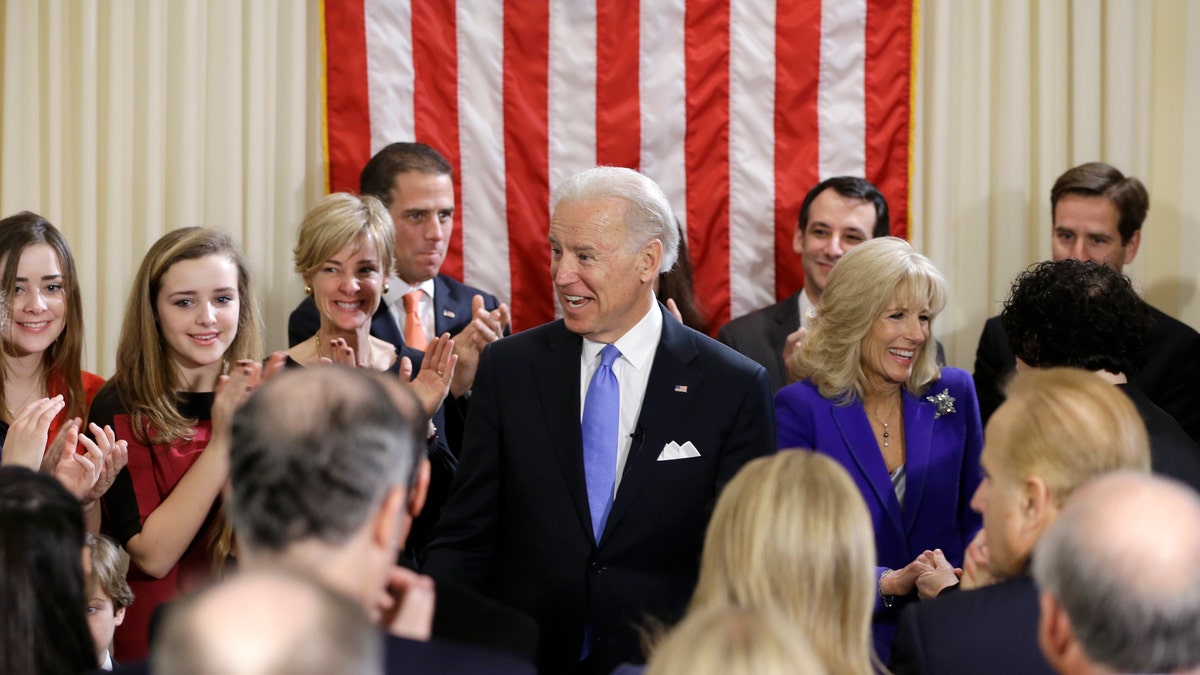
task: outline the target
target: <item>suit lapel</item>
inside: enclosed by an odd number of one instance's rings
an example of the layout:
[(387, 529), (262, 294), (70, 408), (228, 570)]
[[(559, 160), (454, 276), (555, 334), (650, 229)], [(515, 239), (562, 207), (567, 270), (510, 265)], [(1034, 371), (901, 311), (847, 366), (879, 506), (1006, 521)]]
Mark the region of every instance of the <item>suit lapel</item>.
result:
[(907, 532), (911, 533), (918, 519), (924, 489), (926, 485), (932, 448), (935, 405), (904, 390), (903, 409), (905, 425), (906, 478), (904, 519)]
[(453, 327), (463, 324), (469, 320), (470, 308), (470, 299), (461, 298), (454, 288), (447, 284), (443, 276), (439, 274), (434, 277), (434, 312), (435, 334), (439, 336), (446, 332), (451, 332)]
[[(664, 315), (661, 338), (653, 360), (639, 418), (634, 430), (642, 436), (633, 442), (601, 541), (607, 539), (643, 489), (649, 467), (656, 461), (661, 450), (670, 440), (681, 442), (687, 438), (675, 438), (677, 425), (703, 381), (703, 376), (686, 366), (699, 354), (686, 329), (676, 321)], [(700, 448), (700, 452), (713, 452), (715, 448)]]
[[(901, 516), (901, 509), (870, 423), (860, 401), (847, 406), (836, 405), (832, 407), (831, 413), (850, 456), (858, 471), (867, 478), (877, 503), (880, 504), (887, 520), (901, 541), (906, 541)], [(862, 451), (854, 451), (855, 447)]]
[(573, 502), (581, 527), (590, 541), (593, 535), (582, 457), (580, 386), (580, 361), (582, 349), (582, 338), (567, 331), (560, 321), (547, 338), (547, 357), (537, 361), (533, 367), (538, 394), (536, 400), (540, 401), (548, 434)]
[(371, 333), (376, 337), (399, 347), (405, 346), (403, 336), (395, 319), (394, 319), (385, 303), (381, 302), (372, 319)]
[(800, 327), (799, 296), (803, 289), (790, 296), (783, 302), (777, 305), (777, 310), (774, 314), (774, 324), (771, 328), (771, 333), (768, 337), (768, 343), (773, 346), (779, 345), (780, 349), (774, 349), (774, 356), (784, 383), (787, 381), (788, 368), (783, 359), (782, 350), (788, 336)]

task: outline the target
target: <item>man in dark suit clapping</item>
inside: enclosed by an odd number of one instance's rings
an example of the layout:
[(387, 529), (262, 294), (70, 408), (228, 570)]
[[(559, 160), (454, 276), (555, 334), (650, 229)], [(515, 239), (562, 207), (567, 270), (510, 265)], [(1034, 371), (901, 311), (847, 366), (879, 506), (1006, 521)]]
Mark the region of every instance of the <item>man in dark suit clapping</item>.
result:
[(489, 345), (481, 356), (458, 472), (422, 569), (432, 575), (462, 581), (534, 617), (539, 626), (538, 668), (545, 673), (608, 673), (621, 662), (641, 660), (636, 627), (650, 618), (669, 620), (681, 614), (695, 584), (705, 527), (718, 491), (747, 460), (774, 450), (774, 425), (768, 378), (763, 367), (679, 323), (654, 299), (653, 282), (677, 257), (678, 235), (666, 196), (651, 180), (629, 169), (599, 167), (567, 179), (554, 190), (549, 236), (553, 279), (564, 318)]

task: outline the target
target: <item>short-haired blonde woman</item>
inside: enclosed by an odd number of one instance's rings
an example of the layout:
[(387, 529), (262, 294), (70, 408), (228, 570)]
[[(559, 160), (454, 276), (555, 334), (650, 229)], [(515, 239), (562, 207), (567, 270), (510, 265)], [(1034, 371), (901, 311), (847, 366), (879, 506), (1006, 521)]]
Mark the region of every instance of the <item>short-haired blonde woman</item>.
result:
[(857, 675), (871, 675), (870, 625), (875, 596), (875, 550), (871, 519), (854, 483), (844, 469), (824, 455), (789, 450), (747, 463), (722, 491), (707, 529), (698, 583), (688, 612), (728, 603), (743, 607), (773, 607), (779, 609), (811, 643), (815, 653), (830, 672)]
[(827, 672), (843, 672), (823, 667), (811, 645), (811, 641), (798, 634), (796, 628), (785, 615), (768, 607), (748, 608), (729, 605), (719, 605), (691, 614), (667, 637), (651, 659), (645, 671), (646, 675), (822, 675)]
[(980, 518), (968, 505), (980, 478), (979, 459), (983, 434), (972, 378), (963, 370), (936, 366), (932, 323), (946, 302), (946, 281), (930, 261), (901, 239), (886, 237), (864, 242), (847, 253), (833, 270), (809, 332), (790, 365), (801, 381), (784, 388), (775, 397), (779, 448), (809, 448), (837, 460), (850, 474), (866, 503), (873, 521), (877, 558), (877, 597), (873, 635), (877, 655), (886, 662), (900, 609), (908, 601), (931, 596), (956, 581), (954, 568), (961, 565), (965, 548), (980, 526)]
[(377, 198), (346, 193), (334, 193), (324, 197), (308, 212), (299, 226), (294, 254), (294, 267), (305, 283), (305, 292), (312, 294), (320, 316), (320, 327), (314, 336), (292, 347), (288, 352), (291, 359), (301, 365), (315, 365), (323, 358), (336, 362), (352, 358), (353, 365), (387, 371), (397, 365), (398, 356), (394, 346), (369, 334), (372, 318), (379, 306), (394, 264), (395, 231), (389, 212)]

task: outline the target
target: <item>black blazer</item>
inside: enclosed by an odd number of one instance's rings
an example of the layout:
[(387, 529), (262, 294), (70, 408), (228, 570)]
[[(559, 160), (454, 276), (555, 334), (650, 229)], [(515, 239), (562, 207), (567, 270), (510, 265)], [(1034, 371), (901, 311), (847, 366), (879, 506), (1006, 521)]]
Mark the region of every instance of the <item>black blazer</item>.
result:
[(1133, 402), (1148, 431), (1153, 472), (1178, 480), (1200, 492), (1200, 447), (1189, 437), (1176, 420), (1149, 399), (1136, 385), (1130, 384), (1116, 384)]
[[(759, 365), (676, 321), (659, 306), (664, 315), (662, 334), (651, 369), (634, 440), (601, 541), (594, 544), (582, 460), (580, 381), (581, 337), (568, 331), (561, 320), (504, 339), (485, 348), (477, 375), (459, 470), (422, 568), (427, 574), (468, 584), (536, 619), (540, 633), (538, 668), (547, 674), (577, 670), (586, 625), (590, 630), (592, 672), (607, 673), (624, 661), (642, 661), (636, 627), (650, 617), (671, 621), (681, 616), (695, 585), (705, 528), (718, 492), (746, 461), (774, 451), (774, 420), (767, 375)], [(657, 462), (666, 443), (692, 441), (700, 457)]]
[[(536, 675), (533, 666), (506, 655), (472, 647), (437, 641), (419, 642), (385, 634), (383, 661), (385, 673), (403, 675)], [(125, 666), (115, 667), (113, 672), (128, 675), (148, 675), (153, 672), (148, 661)], [(98, 675), (106, 671), (96, 671)]]
[(1039, 617), (1038, 592), (1031, 577), (1022, 576), (976, 590), (949, 593), (930, 601), (910, 604), (902, 613), (891, 654), (890, 668), (895, 675), (1010, 675), (1014, 673), (1025, 675), (1056, 675), (1045, 660), (1038, 645), (1037, 630)]
[(778, 303), (748, 313), (725, 324), (718, 332), (717, 339), (763, 366), (769, 375), (773, 394), (788, 384), (788, 371), (782, 355), (787, 336), (800, 327), (799, 296), (803, 288)]
[[(1155, 325), (1145, 365), (1130, 378), (1152, 401), (1176, 419), (1190, 437), (1200, 444), (1200, 335), (1197, 331), (1153, 307), (1149, 307)], [(979, 343), (975, 361), (974, 378), (984, 424), (1004, 400), (1003, 387), (1015, 367), (1015, 358), (999, 316), (986, 321)]]

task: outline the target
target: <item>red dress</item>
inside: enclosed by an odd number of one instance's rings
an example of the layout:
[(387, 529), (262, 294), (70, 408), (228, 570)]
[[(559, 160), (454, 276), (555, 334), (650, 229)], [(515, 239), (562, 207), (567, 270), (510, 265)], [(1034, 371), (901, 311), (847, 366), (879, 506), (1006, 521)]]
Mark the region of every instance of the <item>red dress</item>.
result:
[[(179, 392), (179, 411), (186, 417), (199, 420), (192, 430), (193, 438), (168, 444), (142, 443), (132, 432), (132, 417), (120, 399), (114, 386), (106, 385), (95, 398), (88, 420), (101, 426), (112, 425), (117, 438), (128, 441), (129, 458), (127, 469), (121, 473), (103, 498), (103, 531), (125, 546), (132, 537), (140, 532), (147, 517), (167, 498), (207, 445), (211, 436), (211, 410), (214, 393)], [(126, 611), (124, 623), (115, 630), (113, 657), (124, 663), (146, 659), (148, 649), (148, 628), (151, 615), (158, 606), (211, 579), (212, 567), (207, 545), (209, 532), (216, 520), (216, 504), (179, 561), (162, 579), (155, 579), (131, 562), (127, 579), (136, 599)]]

